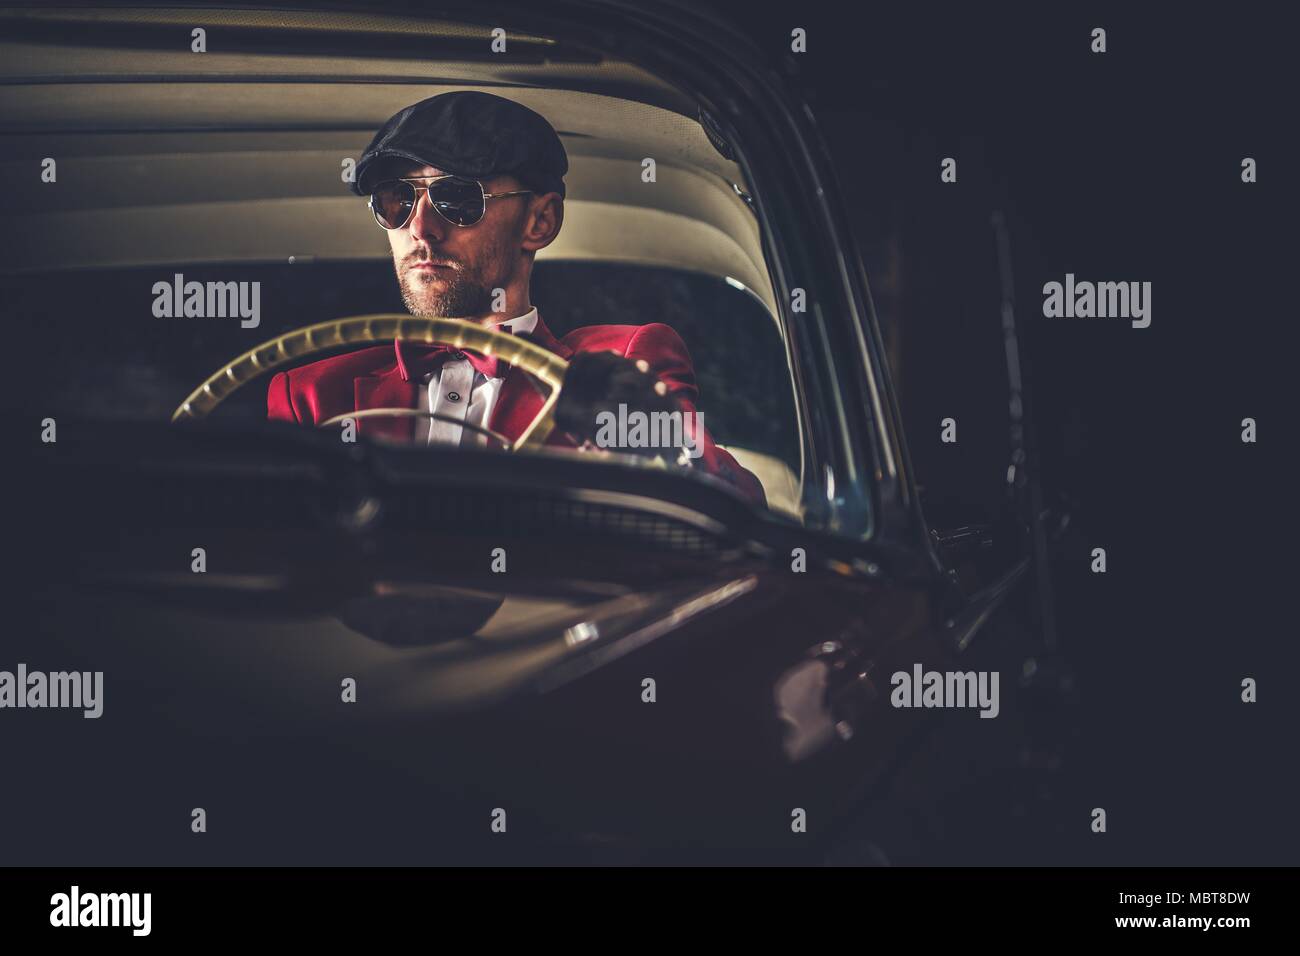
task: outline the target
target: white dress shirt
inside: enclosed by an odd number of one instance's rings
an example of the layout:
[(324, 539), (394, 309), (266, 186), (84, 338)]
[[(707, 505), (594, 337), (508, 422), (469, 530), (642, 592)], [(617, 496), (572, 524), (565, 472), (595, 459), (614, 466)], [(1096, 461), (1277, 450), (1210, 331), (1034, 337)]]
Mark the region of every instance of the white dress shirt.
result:
[[(504, 377), (488, 377), (476, 370), (466, 358), (451, 358), (423, 379), (424, 409), (487, 429), (500, 392)], [(416, 443), (445, 444), (484, 447), (497, 444), (487, 437), (452, 421), (427, 418), (417, 419)], [(488, 326), (499, 331), (515, 333), (532, 333), (538, 321), (538, 310), (534, 308), (521, 316)]]

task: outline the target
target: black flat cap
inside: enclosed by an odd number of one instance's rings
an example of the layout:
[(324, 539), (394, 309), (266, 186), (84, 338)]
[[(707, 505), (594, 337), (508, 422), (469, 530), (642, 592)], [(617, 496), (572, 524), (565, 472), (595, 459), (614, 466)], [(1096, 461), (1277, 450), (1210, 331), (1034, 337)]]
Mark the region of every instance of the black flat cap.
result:
[(554, 128), (538, 113), (506, 98), (477, 91), (458, 91), (437, 95), (406, 108), (384, 123), (358, 161), (352, 190), (359, 195), (368, 195), (386, 158), (396, 158), (439, 168), (447, 173), (477, 179), (510, 173), (534, 191), (566, 193), (563, 178), (568, 169), (567, 154)]

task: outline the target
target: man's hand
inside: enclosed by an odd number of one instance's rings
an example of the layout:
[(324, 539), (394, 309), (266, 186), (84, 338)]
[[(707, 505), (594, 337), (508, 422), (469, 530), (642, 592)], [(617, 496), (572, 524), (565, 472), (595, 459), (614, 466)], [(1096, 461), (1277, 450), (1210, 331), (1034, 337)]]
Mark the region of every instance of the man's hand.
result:
[[(581, 442), (595, 442), (599, 428), (598, 415), (605, 411), (618, 418), (620, 405), (626, 406), (626, 411), (647, 414), (678, 411), (677, 403), (667, 392), (667, 386), (650, 372), (648, 363), (643, 360), (632, 361), (612, 351), (579, 352), (570, 359), (555, 413), (556, 426)], [(675, 457), (672, 449), (612, 447), (608, 450), (655, 456)]]

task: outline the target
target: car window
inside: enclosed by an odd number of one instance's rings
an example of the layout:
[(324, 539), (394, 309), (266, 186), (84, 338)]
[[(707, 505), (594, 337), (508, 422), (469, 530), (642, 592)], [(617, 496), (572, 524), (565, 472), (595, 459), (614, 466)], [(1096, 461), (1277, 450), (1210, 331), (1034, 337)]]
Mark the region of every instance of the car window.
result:
[[(383, 261), (224, 266), (208, 264), (174, 265), (166, 275), (158, 267), (33, 273), (0, 279), (11, 312), (10, 339), (26, 352), (42, 354), (61, 374), (52, 377), (32, 367), (22, 374), (25, 401), (53, 415), (92, 415), (115, 420), (155, 421), (169, 419), (181, 398), (216, 368), (248, 348), (252, 333), (261, 340), (333, 317), (404, 311), (390, 263)], [(756, 297), (718, 278), (680, 270), (619, 264), (543, 261), (534, 272), (534, 299), (550, 330), (560, 339), (581, 328), (611, 323), (634, 326), (666, 323), (684, 340), (694, 368), (702, 420), (715, 441), (774, 485), (768, 504), (793, 516), (798, 514), (799, 435), (787, 359), (777, 324)], [(155, 318), (149, 311), (153, 284), (173, 271), (194, 282), (257, 283), (260, 291), (258, 328), (245, 330), (238, 321)], [(235, 391), (212, 416), (226, 423), (260, 423), (266, 419), (265, 381)]]
[(546, 303), (548, 324), (558, 335), (619, 316), (618, 321), (636, 325), (663, 322), (675, 329), (689, 347), (709, 428), (719, 442), (775, 457), (797, 472), (799, 467), (798, 432), (785, 351), (777, 324), (753, 296), (713, 277), (682, 271), (604, 263), (553, 262), (540, 264), (535, 280), (538, 301)]
[[(809, 393), (785, 304), (773, 281), (771, 229), (761, 224), (741, 148), (706, 130), (692, 95), (614, 57), (565, 61), (558, 46), (543, 60), (518, 64), (509, 86), (486, 64), (456, 61), (455, 82), (428, 67), (442, 55), (451, 63), (461, 34), (443, 24), (423, 24), (416, 72), (394, 59), (387, 77), (376, 56), (348, 56), (344, 42), (323, 51), (306, 82), (289, 52), (298, 34), (260, 35), (260, 21), (232, 11), (240, 31), (201, 59), (175, 53), (166, 31), (151, 32), (137, 47), (79, 50), (74, 40), (96, 28), (73, 14), (60, 19), (61, 41), (41, 31), (42, 14), (21, 17), (14, 36), (28, 54), (0, 67), (12, 93), (0, 106), (1, 164), (16, 177), (39, 169), (41, 188), (10, 190), (0, 200), (10, 234), (0, 276), (12, 347), (42, 358), (16, 372), (19, 402), (36, 414), (164, 423), (209, 379), (252, 348), (308, 326), (353, 316), (410, 313), (398, 287), (389, 239), (349, 177), (376, 129), (418, 101), (466, 93), (504, 97), (544, 117), (569, 155), (562, 230), (536, 257), (530, 291), (554, 355), (612, 351), (669, 386), (674, 403), (689, 395), (715, 457), (659, 456), (670, 467), (721, 480), (776, 513), (833, 530), (847, 482), (830, 482), (812, 426), (834, 419), (835, 382)], [(508, 439), (521, 435), (533, 409), (526, 391), (480, 392), (480, 365), (439, 382), (424, 350), (411, 373), (391, 338), (277, 355), (275, 367), (247, 377), (211, 411), (213, 419), (231, 425), (349, 425), (351, 411), (430, 417), (410, 441), (435, 440), (434, 415), (490, 401), (477, 426), (497, 432), (512, 411)], [(238, 294), (223, 312), (188, 308), (189, 288)], [(324, 402), (316, 364), (367, 349), (374, 361), (338, 364)], [(362, 438), (391, 439), (403, 422), (353, 421)], [(581, 453), (611, 451), (591, 436), (563, 447)], [(800, 247), (798, 230), (787, 227), (781, 241)], [(340, 20), (340, 31), (369, 28)], [(542, 335), (529, 325), (510, 334)]]

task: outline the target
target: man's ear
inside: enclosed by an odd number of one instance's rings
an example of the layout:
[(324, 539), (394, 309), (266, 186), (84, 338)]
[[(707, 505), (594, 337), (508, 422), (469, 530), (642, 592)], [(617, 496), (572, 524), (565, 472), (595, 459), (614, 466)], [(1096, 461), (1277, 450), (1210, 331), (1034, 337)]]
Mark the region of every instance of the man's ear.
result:
[(564, 209), (563, 198), (556, 191), (534, 198), (524, 225), (522, 248), (527, 251), (537, 251), (549, 245), (557, 236), (563, 223)]

